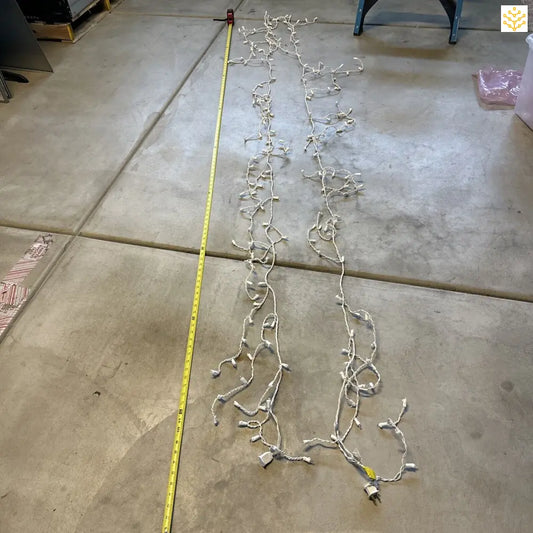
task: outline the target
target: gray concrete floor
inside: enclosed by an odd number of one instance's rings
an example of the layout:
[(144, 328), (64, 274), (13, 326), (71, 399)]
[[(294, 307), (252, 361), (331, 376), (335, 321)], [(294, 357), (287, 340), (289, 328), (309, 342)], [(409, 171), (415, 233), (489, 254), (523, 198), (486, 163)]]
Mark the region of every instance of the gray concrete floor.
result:
[[(210, 20), (234, 6), (239, 25), (259, 25), (263, 12), (320, 18), (319, 24), (302, 29), (301, 45), (312, 61), (349, 64), (353, 55), (363, 58), (366, 72), (343, 83), (342, 102), (353, 107), (358, 126), (327, 151), (342, 166), (361, 169), (367, 191), (344, 211), (341, 243), (348, 262), (347, 292), (351, 300), (374, 313), (380, 340), (379, 367), (383, 375), (383, 389), (364, 410), (358, 448), (385, 470), (395, 470), (396, 446), (373, 425), (396, 411), (400, 397), (408, 396), (410, 407), (403, 424), (410, 446), (409, 458), (421, 469), (398, 484), (383, 487), (383, 504), (376, 508), (363, 498), (361, 477), (337, 452), (314, 450), (315, 466), (277, 462), (261, 470), (247, 431), (235, 428), (240, 415), (226, 405), (218, 429), (212, 425), (209, 408), (213, 397), (234, 381), (231, 373), (214, 382), (208, 370), (235, 348), (248, 305), (241, 287), (245, 272), (241, 254), (230, 243), (245, 232), (237, 198), (250, 149), (241, 140), (254, 129), (257, 118), (248, 102), (253, 75), (245, 67), (230, 67), (208, 251), (174, 519), (176, 531), (398, 532), (529, 531), (533, 519), (532, 394), (533, 364), (533, 133), (509, 110), (487, 110), (479, 106), (471, 74), (489, 64), (521, 68), (527, 56), (524, 34), (499, 34), (499, 3), (467, 1), (457, 46), (447, 45), (448, 32), (438, 2), (381, 1), (370, 14), (362, 37), (352, 36), (355, 1), (245, 0), (234, 4), (220, 0), (191, 3), (156, 0), (125, 0), (75, 45), (42, 43), (55, 73), (29, 73), (30, 85), (12, 85), (14, 100), (0, 108), (0, 280), (41, 232), (53, 232), (54, 244), (26, 281), (32, 296), (0, 342), (0, 532), (151, 532), (160, 530), (209, 171), (225, 35), (224, 25)], [(339, 351), (343, 346), (334, 295), (338, 276), (307, 249), (303, 233), (314, 217), (316, 192), (297, 176), (307, 163), (298, 146), (304, 132), (298, 80), (289, 62), (279, 61), (276, 128), (294, 148), (289, 161), (279, 176), (279, 224), (291, 237), (273, 277), (280, 298), (281, 338), (293, 370), (286, 380), (277, 409), (289, 449), (302, 451), (301, 439), (317, 434), (330, 435), (338, 387)], [(231, 56), (245, 52), (235, 32)]]

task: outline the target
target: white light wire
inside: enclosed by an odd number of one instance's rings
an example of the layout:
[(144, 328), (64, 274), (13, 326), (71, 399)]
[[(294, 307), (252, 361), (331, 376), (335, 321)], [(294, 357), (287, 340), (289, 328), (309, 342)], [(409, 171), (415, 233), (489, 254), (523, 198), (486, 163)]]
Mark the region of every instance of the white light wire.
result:
[[(225, 393), (217, 396), (211, 407), (214, 423), (218, 424), (216, 409), (217, 403), (225, 403), (251, 385), (255, 377), (255, 365), (258, 357), (273, 357), (276, 366), (275, 373), (254, 407), (246, 407), (234, 400), (234, 406), (253, 420), (239, 422), (239, 427), (254, 429), (258, 433), (251, 438), (252, 442), (260, 441), (268, 449), (267, 456), (261, 455), (260, 462), (265, 466), (274, 458), (281, 458), (291, 461), (311, 462), (310, 457), (289, 455), (283, 448), (279, 422), (274, 412), (274, 405), (279, 392), (284, 372), (289, 371), (289, 366), (283, 361), (279, 338), (279, 320), (277, 296), (269, 278), (275, 266), (277, 254), (276, 245), (288, 239), (274, 224), (274, 203), (279, 199), (275, 193), (275, 183), (274, 158), (286, 158), (289, 149), (285, 141), (276, 139), (276, 133), (272, 128), (273, 119), (271, 86), (275, 81), (272, 63), (267, 59), (277, 50), (276, 37), (271, 27), (261, 29), (265, 34), (264, 48), (259, 48), (258, 44), (247, 39), (247, 32), (243, 27), (239, 30), (250, 47), (250, 57), (246, 60), (232, 60), (231, 63), (265, 66), (268, 72), (268, 79), (256, 85), (252, 91), (252, 104), (259, 110), (260, 124), (257, 133), (244, 141), (260, 141), (262, 149), (248, 161), (246, 173), (246, 188), (240, 195), (240, 199), (248, 204), (239, 211), (249, 222), (247, 232), (248, 242), (244, 246), (232, 241), (233, 245), (248, 254), (246, 262), (249, 272), (244, 283), (245, 291), (251, 303), (250, 311), (243, 321), (241, 342), (236, 353), (220, 362), (217, 368), (212, 371), (212, 377), (218, 377), (224, 365), (230, 364), (236, 369), (239, 360), (245, 352), (249, 360), (249, 377), (241, 376), (239, 385)], [(263, 313), (259, 342), (253, 346), (249, 345), (248, 337), (255, 318)], [(273, 443), (265, 436), (264, 428), (268, 423), (274, 424), (276, 435)], [(255, 418), (260, 411), (265, 415), (260, 419)], [(259, 238), (258, 231), (263, 232)]]
[[(339, 392), (332, 436), (328, 439), (314, 438), (304, 441), (308, 448), (317, 445), (338, 448), (349, 463), (357, 467), (377, 489), (379, 482), (394, 482), (400, 480), (405, 470), (416, 470), (414, 463), (406, 463), (407, 443), (399, 424), (408, 406), (404, 398), (398, 419), (379, 423), (378, 428), (392, 431), (402, 444), (401, 466), (393, 477), (382, 477), (364, 464), (358, 449), (349, 449), (346, 441), (354, 428), (363, 429), (359, 418), (361, 399), (373, 396), (381, 385), (381, 376), (374, 363), (377, 352), (376, 328), (371, 314), (363, 309), (353, 310), (348, 303), (344, 287), (346, 264), (337, 241), (341, 219), (334, 209), (335, 199), (355, 197), (363, 189), (359, 173), (324, 165), (322, 149), (333, 137), (353, 128), (352, 108), (343, 111), (336, 101), (336, 111), (322, 116), (313, 116), (311, 103), (314, 98), (337, 95), (342, 91), (337, 79), (363, 71), (362, 62), (356, 57), (356, 69), (330, 68), (319, 62), (316, 66), (303, 62), (296, 28), (317, 22), (306, 19), (293, 22), (290, 15), (274, 18), (265, 13), (263, 28), (239, 28), (244, 44), (249, 46), (249, 57), (234, 59), (230, 63), (266, 67), (268, 78), (255, 86), (252, 92), (252, 103), (259, 110), (260, 124), (257, 133), (244, 141), (260, 141), (263, 149), (249, 160), (246, 173), (246, 188), (239, 197), (250, 204), (240, 209), (242, 215), (249, 220), (247, 245), (240, 245), (233, 241), (234, 246), (248, 253), (246, 263), (250, 271), (245, 280), (245, 291), (252, 304), (250, 311), (243, 321), (242, 336), (237, 352), (219, 363), (211, 375), (218, 378), (224, 365), (230, 364), (236, 369), (239, 358), (246, 352), (249, 359), (249, 378), (241, 377), (239, 385), (215, 398), (211, 409), (214, 421), (217, 425), (216, 405), (227, 401), (249, 387), (254, 379), (254, 365), (258, 357), (265, 355), (275, 358), (277, 370), (253, 409), (234, 402), (235, 407), (252, 420), (239, 422), (239, 426), (259, 431), (250, 441), (259, 441), (270, 450), (258, 457), (264, 467), (275, 458), (312, 463), (310, 457), (289, 455), (283, 448), (280, 426), (274, 410), (283, 375), (289, 368), (282, 358), (279, 340), (279, 320), (276, 293), (269, 279), (276, 263), (276, 245), (288, 239), (274, 224), (275, 181), (274, 158), (287, 156), (289, 148), (283, 140), (276, 140), (276, 133), (273, 129), (272, 85), (276, 80), (274, 73), (274, 56), (280, 52), (295, 59), (301, 71), (305, 109), (310, 131), (303, 151), (311, 150), (316, 171), (308, 175), (302, 170), (303, 177), (320, 185), (323, 203), (317, 214), (315, 224), (307, 231), (307, 240), (310, 247), (318, 256), (340, 267), (337, 304), (341, 307), (347, 336), (347, 347), (341, 351), (346, 358), (341, 372), (342, 384)], [(366, 356), (357, 350), (355, 328), (365, 326), (371, 333), (370, 353)], [(260, 312), (264, 313), (259, 342), (251, 350), (247, 337), (256, 317)], [(275, 443), (266, 440), (263, 429), (271, 421), (276, 429)], [(341, 414), (346, 407), (354, 410), (347, 426), (341, 430)], [(362, 372), (374, 374), (375, 381), (360, 382)], [(261, 420), (254, 419), (260, 411), (266, 413)], [(260, 239), (257, 235), (259, 223), (263, 231)]]

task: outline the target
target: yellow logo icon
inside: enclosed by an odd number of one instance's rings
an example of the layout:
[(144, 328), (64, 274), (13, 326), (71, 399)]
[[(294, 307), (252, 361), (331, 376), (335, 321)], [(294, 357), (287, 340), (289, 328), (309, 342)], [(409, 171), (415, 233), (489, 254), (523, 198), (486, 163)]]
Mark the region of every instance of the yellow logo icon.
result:
[(501, 5), (501, 32), (527, 32), (528, 24), (528, 5)]

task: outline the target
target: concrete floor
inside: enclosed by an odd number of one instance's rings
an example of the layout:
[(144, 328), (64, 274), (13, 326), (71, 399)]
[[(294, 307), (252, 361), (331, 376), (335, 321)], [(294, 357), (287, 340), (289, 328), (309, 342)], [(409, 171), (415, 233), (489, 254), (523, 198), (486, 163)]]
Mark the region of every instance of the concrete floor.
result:
[[(354, 108), (357, 126), (328, 149), (328, 156), (343, 166), (362, 170), (366, 193), (344, 209), (341, 242), (350, 272), (346, 284), (348, 297), (374, 314), (380, 341), (378, 365), (383, 376), (382, 392), (365, 405), (358, 449), (387, 471), (397, 466), (396, 446), (373, 425), (396, 411), (400, 397), (408, 396), (410, 409), (402, 423), (410, 445), (409, 459), (421, 468), (400, 483), (383, 487), (383, 503), (376, 508), (363, 496), (361, 476), (335, 451), (313, 450), (314, 466), (276, 462), (263, 471), (256, 460), (260, 450), (236, 424), (240, 417), (229, 405), (222, 410), (220, 427), (213, 427), (209, 408), (213, 397), (234, 382), (231, 372), (214, 382), (208, 370), (235, 348), (248, 304), (241, 289), (246, 267), (231, 241), (245, 235), (238, 197), (250, 149), (241, 140), (254, 129), (257, 118), (249, 103), (253, 76), (245, 67), (230, 67), (197, 339), (174, 515), (175, 531), (399, 532), (426, 531), (448, 532), (529, 531), (533, 520), (532, 392), (533, 368), (533, 133), (509, 110), (487, 110), (479, 106), (471, 74), (489, 64), (522, 68), (528, 53), (523, 34), (499, 34), (498, 7), (491, 2), (467, 1), (457, 46), (447, 45), (448, 32), (438, 2), (382, 0), (368, 16), (363, 36), (352, 37), (355, 1), (281, 0), (174, 2), (166, 0), (125, 0), (75, 45), (42, 43), (55, 73), (29, 73), (30, 85), (12, 85), (14, 100), (0, 108), (0, 280), (41, 232), (54, 232), (54, 244), (26, 280), (32, 296), (0, 342), (0, 532), (151, 532), (160, 530), (201, 232), (225, 38), (225, 25), (209, 20), (234, 6), (238, 25), (259, 25), (263, 12), (319, 17), (321, 23), (302, 29), (301, 44), (310, 61), (349, 64), (356, 55), (365, 61), (365, 73), (343, 82), (342, 102)], [(307, 162), (299, 147), (305, 131), (298, 80), (290, 63), (279, 61), (276, 128), (294, 148), (279, 178), (279, 225), (291, 236), (273, 276), (280, 301), (281, 337), (291, 368), (277, 407), (288, 448), (300, 452), (302, 438), (330, 434), (339, 384), (339, 351), (343, 346), (335, 298), (336, 272), (309, 251), (304, 236), (318, 202), (316, 191), (298, 177)], [(245, 53), (238, 34), (234, 33), (232, 57)]]

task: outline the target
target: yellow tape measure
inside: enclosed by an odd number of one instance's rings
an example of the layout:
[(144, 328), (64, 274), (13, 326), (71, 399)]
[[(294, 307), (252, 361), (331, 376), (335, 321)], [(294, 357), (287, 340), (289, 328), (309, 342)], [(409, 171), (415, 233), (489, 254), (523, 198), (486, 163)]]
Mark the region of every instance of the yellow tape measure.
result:
[(225, 90), (231, 38), (234, 20), (233, 10), (228, 9), (226, 20), (228, 27), (218, 111), (209, 181), (201, 242), (190, 323), (180, 395), (168, 482), (162, 529), (162, 533), (170, 533), (172, 520), (182, 440), (189, 385), (197, 324), (208, 234), (217, 161)]

